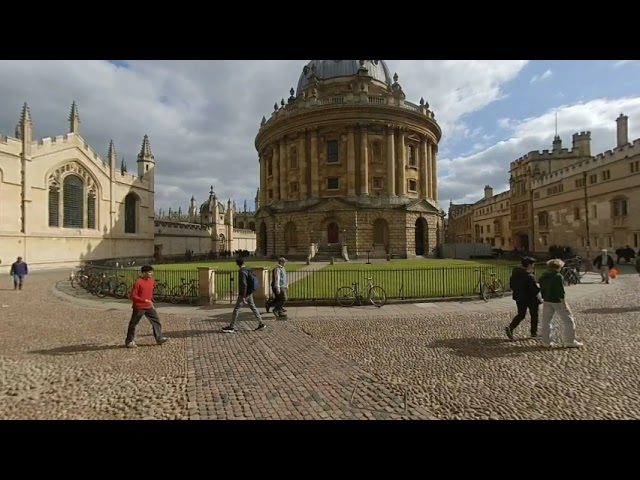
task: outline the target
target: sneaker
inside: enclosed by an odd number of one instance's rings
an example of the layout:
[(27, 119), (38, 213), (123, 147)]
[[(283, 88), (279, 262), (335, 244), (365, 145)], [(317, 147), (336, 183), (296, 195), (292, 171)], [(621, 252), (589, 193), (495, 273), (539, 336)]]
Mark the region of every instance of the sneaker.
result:
[(224, 327), (223, 326), (222, 331), (225, 333), (235, 333), (235, 331), (234, 327), (228, 326)]
[(505, 328), (505, 332), (507, 336), (510, 340), (514, 340), (513, 333), (510, 327), (508, 326), (506, 327)]
[(584, 344), (580, 342), (576, 341), (573, 341), (575, 342), (565, 344), (564, 346), (567, 348), (579, 348), (583, 346)]
[(126, 343), (125, 346), (127, 348), (136, 348), (138, 347), (136, 343), (133, 341)]
[(255, 332), (256, 331), (264, 330), (266, 327), (267, 326), (263, 323), (261, 323), (255, 328)]
[(163, 337), (165, 336), (161, 337), (155, 342), (159, 345), (161, 345), (167, 342), (170, 339), (167, 337)]

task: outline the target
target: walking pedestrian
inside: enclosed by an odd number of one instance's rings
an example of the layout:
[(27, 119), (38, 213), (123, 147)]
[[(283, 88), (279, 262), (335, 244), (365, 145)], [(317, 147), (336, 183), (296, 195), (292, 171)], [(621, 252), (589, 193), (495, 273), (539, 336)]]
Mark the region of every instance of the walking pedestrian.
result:
[(258, 326), (254, 329), (257, 331), (262, 330), (266, 327), (256, 306), (253, 296), (256, 286), (255, 284), (257, 280), (250, 268), (246, 267), (242, 258), (237, 258), (236, 263), (239, 268), (238, 283), (239, 292), (234, 309), (232, 313), (232, 317), (230, 325), (223, 327), (222, 331), (226, 333), (235, 333), (235, 326), (237, 322), (240, 310), (244, 305), (248, 304), (251, 310), (258, 322)]
[(151, 323), (155, 340), (158, 345), (164, 344), (169, 339), (162, 334), (162, 326), (157, 312), (154, 307), (153, 298), (155, 283), (153, 267), (149, 265), (146, 265), (141, 268), (141, 276), (134, 285), (131, 294), (132, 302), (132, 315), (128, 327), (125, 345), (128, 348), (136, 348), (135, 338), (136, 328), (143, 316), (147, 317)]
[(24, 280), (29, 273), (28, 264), (23, 261), (22, 257), (17, 257), (17, 260), (11, 265), (10, 274), (13, 278), (14, 290), (22, 290)]
[(610, 274), (610, 270), (615, 267), (613, 256), (609, 255), (607, 249), (602, 249), (601, 254), (594, 260), (593, 265), (600, 270), (601, 277), (603, 283), (609, 284)]
[(565, 347), (577, 348), (583, 346), (583, 343), (576, 341), (576, 333), (575, 320), (572, 312), (566, 301), (563, 278), (559, 270), (564, 266), (564, 262), (559, 259), (553, 259), (546, 263), (549, 268), (540, 278), (540, 285), (543, 302), (544, 300), (541, 324), (541, 339), (542, 343), (546, 348), (551, 346), (550, 331), (551, 321), (557, 312), (563, 323), (564, 331)]
[(274, 269), (273, 274), (272, 285), (271, 283), (272, 290), (275, 296), (275, 300), (273, 304), (273, 308), (274, 314), (278, 317), (286, 317), (286, 310), (284, 309), (284, 305), (288, 299), (288, 281), (285, 266), (287, 259), (283, 257), (279, 257), (277, 266)]
[(528, 257), (524, 257), (521, 261), (522, 266), (514, 268), (510, 279), (510, 287), (512, 291), (512, 298), (515, 300), (517, 308), (517, 314), (512, 320), (511, 324), (505, 328), (507, 337), (512, 340), (514, 339), (513, 332), (525, 318), (528, 309), (531, 320), (531, 327), (530, 331), (532, 339), (537, 337), (539, 310), (539, 305), (542, 303), (539, 294), (540, 290), (536, 282), (534, 274), (535, 264), (535, 259)]

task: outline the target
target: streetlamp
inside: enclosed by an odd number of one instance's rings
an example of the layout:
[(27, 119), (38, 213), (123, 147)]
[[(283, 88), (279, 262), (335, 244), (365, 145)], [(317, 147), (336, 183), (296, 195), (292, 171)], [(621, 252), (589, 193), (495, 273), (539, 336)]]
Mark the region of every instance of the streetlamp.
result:
[(586, 170), (583, 174), (583, 184), (584, 196), (585, 214), (586, 232), (587, 256), (590, 257), (590, 230), (589, 217), (588, 202), (587, 179), (587, 173)]

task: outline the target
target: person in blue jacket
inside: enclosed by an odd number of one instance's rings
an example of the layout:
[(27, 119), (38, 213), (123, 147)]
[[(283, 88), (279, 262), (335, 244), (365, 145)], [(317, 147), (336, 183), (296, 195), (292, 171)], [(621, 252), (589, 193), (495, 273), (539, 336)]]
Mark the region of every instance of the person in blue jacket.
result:
[(14, 290), (22, 290), (23, 283), (25, 278), (29, 272), (27, 263), (23, 261), (22, 257), (17, 257), (17, 261), (11, 265), (10, 274), (14, 280)]

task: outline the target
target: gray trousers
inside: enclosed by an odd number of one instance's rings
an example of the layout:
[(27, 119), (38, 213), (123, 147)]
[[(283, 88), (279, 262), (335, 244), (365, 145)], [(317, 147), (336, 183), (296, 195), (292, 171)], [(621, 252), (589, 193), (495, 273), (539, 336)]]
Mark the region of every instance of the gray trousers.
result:
[[(244, 306), (241, 296), (238, 296), (234, 309), (232, 313), (232, 319), (229, 327), (235, 328), (238, 318), (240, 309)], [(262, 323), (262, 319), (259, 311), (255, 304), (253, 294), (246, 297), (246, 301), (250, 309), (259, 323)]]
[(554, 303), (544, 302), (543, 307), (540, 330), (542, 342), (547, 344), (550, 343), (550, 327), (553, 316), (557, 313), (562, 321), (564, 332), (564, 339), (566, 343), (574, 343), (576, 335), (575, 321), (571, 310), (564, 300), (559, 303)]
[(162, 328), (158, 314), (155, 308), (140, 310), (133, 310), (127, 332), (126, 343), (134, 342), (136, 329), (143, 316), (146, 316), (149, 320), (152, 326), (154, 338), (157, 342), (162, 336)]

